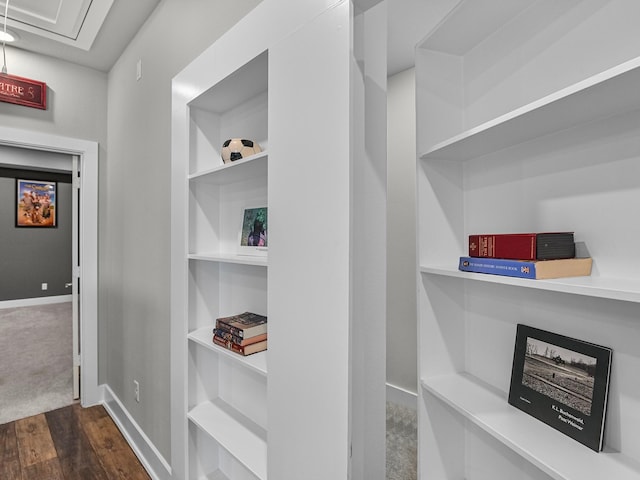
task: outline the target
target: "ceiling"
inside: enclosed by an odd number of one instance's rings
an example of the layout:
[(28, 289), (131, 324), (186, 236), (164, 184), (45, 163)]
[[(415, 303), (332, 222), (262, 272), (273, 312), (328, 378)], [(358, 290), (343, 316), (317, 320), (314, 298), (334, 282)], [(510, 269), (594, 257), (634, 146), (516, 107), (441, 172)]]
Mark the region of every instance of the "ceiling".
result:
[[(7, 17), (7, 29), (19, 37), (13, 45), (18, 48), (58, 58), (103, 71), (109, 70), (161, 0), (9, 0), (9, 9)], [(6, 0), (0, 0), (0, 20), (4, 22), (5, 4)]]
[[(103, 71), (108, 72), (161, 0), (9, 0), (7, 28), (19, 37), (14, 47), (58, 58)], [(414, 47), (431, 25), (429, 20), (437, 16), (445, 5), (450, 4), (452, 0), (388, 0), (389, 33), (388, 38), (388, 73), (393, 74), (413, 66)], [(0, 21), (4, 18), (5, 0), (0, 0)], [(377, 4), (380, 0), (359, 0), (365, 4)]]

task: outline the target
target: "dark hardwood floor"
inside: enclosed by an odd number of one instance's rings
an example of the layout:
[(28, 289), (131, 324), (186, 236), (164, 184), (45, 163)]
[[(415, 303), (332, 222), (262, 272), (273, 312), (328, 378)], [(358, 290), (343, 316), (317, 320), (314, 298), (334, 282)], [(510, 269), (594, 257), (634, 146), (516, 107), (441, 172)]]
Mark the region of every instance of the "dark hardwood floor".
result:
[(0, 426), (0, 480), (109, 480), (113, 479), (146, 480), (150, 478), (110, 417), (101, 405), (84, 409), (78, 404), (1, 425)]

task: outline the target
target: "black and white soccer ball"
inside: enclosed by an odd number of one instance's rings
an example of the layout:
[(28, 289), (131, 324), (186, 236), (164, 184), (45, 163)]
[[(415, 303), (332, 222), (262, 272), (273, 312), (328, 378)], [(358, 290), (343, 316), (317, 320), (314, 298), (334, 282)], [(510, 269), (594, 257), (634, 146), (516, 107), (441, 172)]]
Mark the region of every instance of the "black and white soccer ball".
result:
[(222, 146), (221, 156), (225, 164), (254, 155), (262, 151), (261, 147), (258, 143), (251, 140), (236, 138), (225, 140)]

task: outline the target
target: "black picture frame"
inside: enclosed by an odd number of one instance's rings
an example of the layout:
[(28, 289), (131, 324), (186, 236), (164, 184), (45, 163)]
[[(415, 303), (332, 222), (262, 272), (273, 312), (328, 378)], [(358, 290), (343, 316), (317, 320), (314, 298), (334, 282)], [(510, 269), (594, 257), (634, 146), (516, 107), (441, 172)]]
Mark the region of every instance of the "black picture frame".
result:
[(604, 430), (611, 369), (612, 349), (525, 325), (519, 324), (517, 328), (510, 388), (508, 401), (512, 405), (581, 443), (598, 453), (603, 447)]
[(57, 211), (57, 205), (58, 183), (54, 181), (33, 180), (16, 178), (15, 211), (15, 226), (22, 228), (56, 228), (58, 224)]

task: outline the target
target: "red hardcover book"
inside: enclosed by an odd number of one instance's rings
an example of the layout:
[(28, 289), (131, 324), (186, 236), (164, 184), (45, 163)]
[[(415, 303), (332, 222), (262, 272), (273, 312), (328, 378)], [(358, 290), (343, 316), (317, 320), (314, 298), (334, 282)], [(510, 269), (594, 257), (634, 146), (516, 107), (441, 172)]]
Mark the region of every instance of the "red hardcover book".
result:
[(225, 330), (218, 328), (214, 328), (213, 332), (216, 336), (241, 346), (245, 346), (254, 343), (268, 339), (267, 338), (267, 333), (259, 334), (251, 337), (245, 338), (240, 337), (236, 336)]
[(481, 234), (469, 236), (469, 256), (474, 257), (497, 258), (523, 260), (538, 260), (571, 258), (575, 257), (575, 247), (573, 232), (559, 232), (555, 233), (519, 233), (497, 234)]
[(213, 343), (219, 346), (244, 356), (250, 355), (267, 349), (267, 340), (260, 341), (258, 342), (243, 346), (234, 343), (226, 340), (214, 334), (213, 339)]

